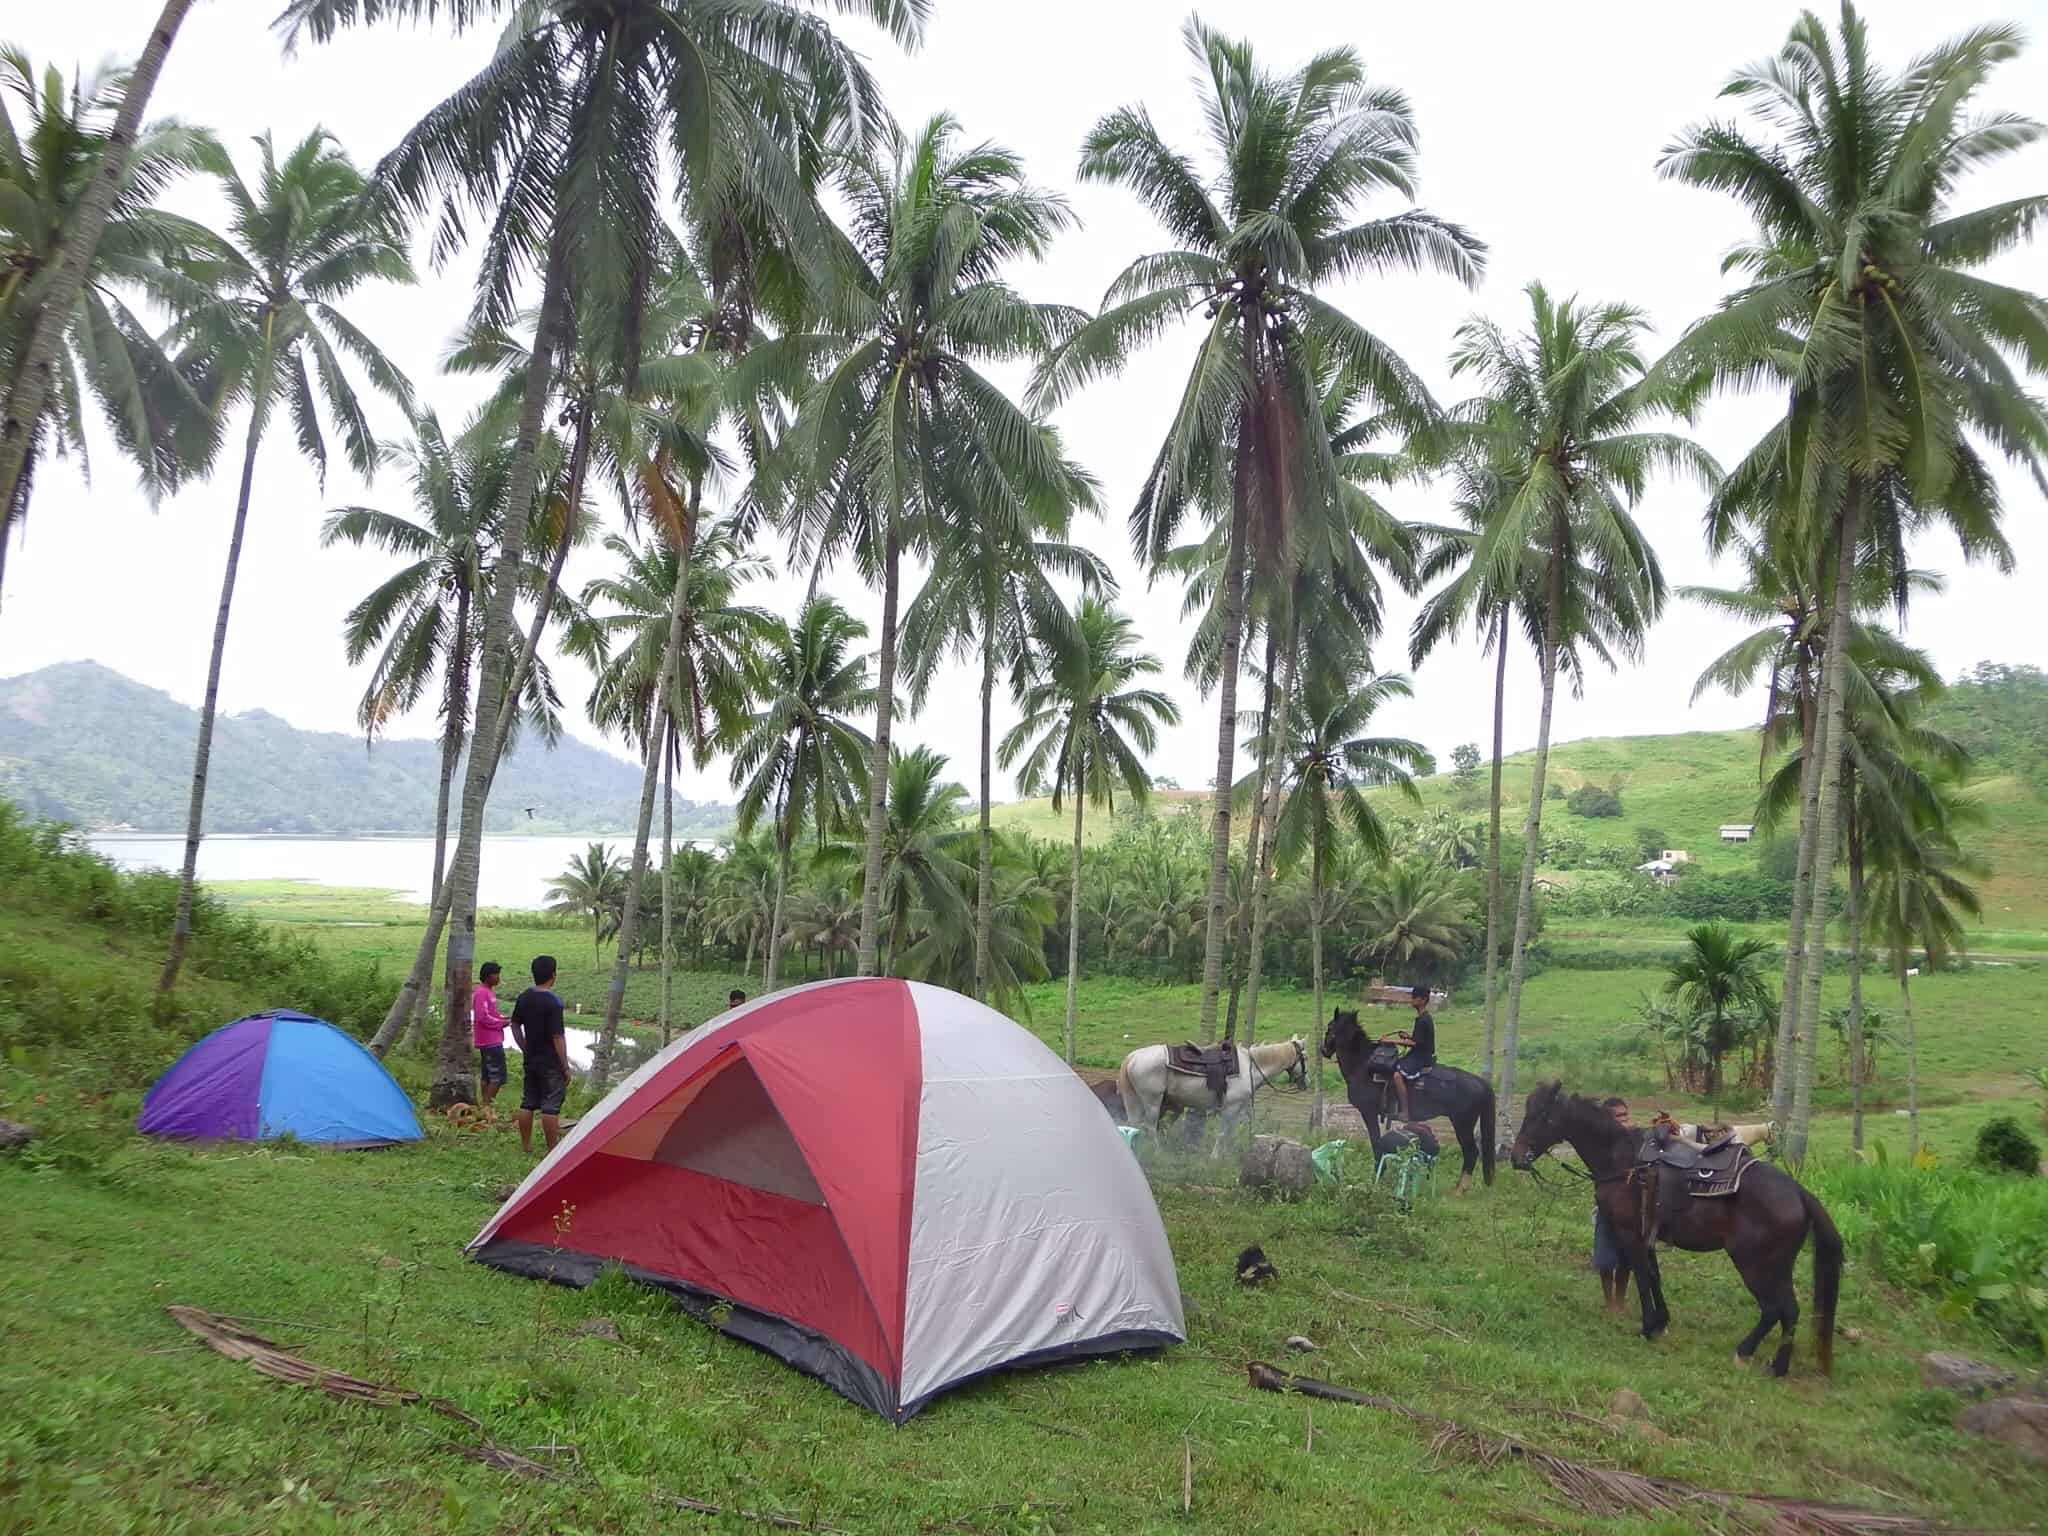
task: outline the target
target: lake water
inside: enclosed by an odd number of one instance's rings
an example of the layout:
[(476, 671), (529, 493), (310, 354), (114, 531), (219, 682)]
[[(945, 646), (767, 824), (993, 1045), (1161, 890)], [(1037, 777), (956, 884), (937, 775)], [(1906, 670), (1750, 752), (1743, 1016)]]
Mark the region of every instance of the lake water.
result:
[[(200, 881), (293, 880), (334, 887), (357, 887), (401, 892), (401, 899), (425, 904), (429, 897), (434, 843), (430, 837), (330, 838), (213, 835), (202, 841), (197, 870)], [(483, 907), (538, 909), (545, 905), (546, 886), (594, 841), (607, 842), (620, 858), (631, 858), (631, 832), (601, 836), (486, 836), (483, 841), (478, 900)], [(183, 839), (139, 834), (102, 834), (88, 838), (90, 846), (122, 868), (179, 868), (183, 856)]]

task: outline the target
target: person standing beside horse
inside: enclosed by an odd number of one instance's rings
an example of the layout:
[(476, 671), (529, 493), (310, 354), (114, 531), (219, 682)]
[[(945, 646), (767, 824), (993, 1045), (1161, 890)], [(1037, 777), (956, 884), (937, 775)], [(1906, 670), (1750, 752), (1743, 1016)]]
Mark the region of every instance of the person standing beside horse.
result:
[[(1592, 1264), (1601, 1281), (1604, 1309), (1611, 1313), (1618, 1313), (1625, 1309), (1630, 1272), (1624, 1264), (1612, 1221), (1596, 1197), (1593, 1212)], [(1608, 1097), (1601, 1105), (1620, 1126), (1633, 1130), (1627, 1102), (1619, 1097)]]
[(1396, 1063), (1394, 1080), (1397, 1091), (1400, 1119), (1412, 1127), (1411, 1100), (1411, 1083), (1419, 1079), (1435, 1062), (1435, 1035), (1433, 1018), (1429, 1010), (1431, 994), (1428, 985), (1417, 985), (1411, 989), (1411, 1001), (1415, 1011), (1415, 1018), (1410, 1030), (1397, 1032), (1392, 1038), (1408, 1047)]

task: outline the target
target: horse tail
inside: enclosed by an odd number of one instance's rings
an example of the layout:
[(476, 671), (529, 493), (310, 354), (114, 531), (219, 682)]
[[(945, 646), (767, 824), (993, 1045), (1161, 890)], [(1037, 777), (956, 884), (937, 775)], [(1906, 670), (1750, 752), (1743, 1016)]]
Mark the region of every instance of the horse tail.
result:
[(1496, 1106), (1494, 1090), (1490, 1083), (1484, 1083), (1480, 1114), (1480, 1124), (1483, 1166), (1483, 1181), (1488, 1187), (1494, 1183), (1496, 1151)]
[(1802, 1201), (1813, 1231), (1815, 1246), (1814, 1275), (1814, 1302), (1817, 1319), (1816, 1353), (1822, 1374), (1832, 1375), (1832, 1355), (1840, 1277), (1843, 1268), (1844, 1246), (1838, 1231), (1821, 1202), (1813, 1193), (1800, 1186)]
[(1125, 1124), (1143, 1125), (1142, 1106), (1136, 1089), (1129, 1072), (1129, 1054), (1117, 1067), (1115, 1082), (1124, 1106)]

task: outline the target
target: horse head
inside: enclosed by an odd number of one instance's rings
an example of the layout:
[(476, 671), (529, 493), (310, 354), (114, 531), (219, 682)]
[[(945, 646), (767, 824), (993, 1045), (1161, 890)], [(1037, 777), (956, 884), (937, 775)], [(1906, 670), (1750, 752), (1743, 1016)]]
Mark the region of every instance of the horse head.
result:
[(1299, 1033), (1291, 1037), (1293, 1056), (1292, 1064), (1283, 1072), (1283, 1077), (1291, 1080), (1297, 1089), (1306, 1091), (1308, 1084), (1307, 1056), (1304, 1039)]
[(1323, 1043), (1322, 1055), (1327, 1059), (1334, 1059), (1338, 1057), (1340, 1047), (1366, 1038), (1359, 1021), (1359, 1016), (1356, 1010), (1339, 1009), (1334, 1011), (1327, 1027)]
[(1558, 1079), (1539, 1085), (1528, 1095), (1519, 1128), (1510, 1153), (1511, 1166), (1522, 1171), (1530, 1170), (1537, 1159), (1567, 1137), (1563, 1111), (1569, 1101)]

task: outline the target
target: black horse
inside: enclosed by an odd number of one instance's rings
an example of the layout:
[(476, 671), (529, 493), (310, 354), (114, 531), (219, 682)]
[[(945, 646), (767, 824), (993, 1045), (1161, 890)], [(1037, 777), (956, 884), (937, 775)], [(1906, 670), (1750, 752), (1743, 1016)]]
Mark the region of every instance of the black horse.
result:
[[(1442, 1117), (1450, 1121), (1463, 1154), (1463, 1167), (1454, 1192), (1467, 1190), (1475, 1165), (1483, 1159), (1483, 1182), (1493, 1184), (1495, 1171), (1495, 1098), (1489, 1083), (1474, 1074), (1438, 1064), (1410, 1088), (1411, 1115), (1417, 1122)], [(1371, 1061), (1379, 1042), (1362, 1030), (1356, 1010), (1337, 1010), (1329, 1023), (1323, 1044), (1323, 1056), (1336, 1061), (1347, 1083), (1347, 1097), (1364, 1120), (1377, 1158), (1383, 1150), (1382, 1120), (1388, 1088), (1383, 1070)]]
[[(1734, 1192), (1707, 1199), (1689, 1193), (1684, 1173), (1652, 1164), (1638, 1172), (1635, 1167), (1643, 1130), (1623, 1127), (1593, 1100), (1569, 1094), (1554, 1080), (1531, 1092), (1511, 1154), (1512, 1166), (1525, 1171), (1558, 1142), (1568, 1142), (1594, 1177), (1596, 1201), (1612, 1225), (1624, 1263), (1637, 1280), (1644, 1338), (1655, 1338), (1670, 1323), (1653, 1243), (1658, 1240), (1692, 1252), (1725, 1250), (1760, 1307), (1759, 1322), (1736, 1346), (1736, 1359), (1746, 1363), (1773, 1326), (1783, 1328), (1771, 1374), (1783, 1377), (1789, 1368), (1800, 1311), (1793, 1283), (1795, 1264), (1810, 1230), (1815, 1241), (1814, 1298), (1818, 1317), (1817, 1360), (1824, 1374), (1831, 1373), (1835, 1313), (1843, 1258), (1843, 1243), (1821, 1202), (1789, 1175), (1766, 1162), (1749, 1165)], [(1655, 1231), (1644, 1241), (1640, 1179), (1657, 1178)]]

